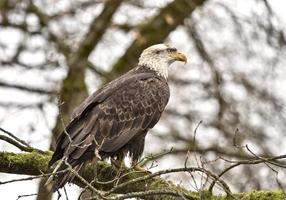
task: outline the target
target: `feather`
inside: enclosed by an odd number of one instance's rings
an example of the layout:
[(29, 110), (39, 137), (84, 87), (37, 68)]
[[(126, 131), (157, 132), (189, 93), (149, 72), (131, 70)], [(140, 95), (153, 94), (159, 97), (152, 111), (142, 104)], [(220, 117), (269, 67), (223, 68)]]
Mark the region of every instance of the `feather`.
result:
[[(100, 157), (104, 158), (113, 157), (121, 159), (129, 152), (133, 160), (138, 160), (142, 154), (144, 147), (145, 136), (148, 130), (154, 126), (158, 121), (169, 99), (169, 88), (165, 79), (159, 76), (153, 71), (143, 66), (140, 66), (130, 71), (121, 77), (113, 81), (94, 93), (89, 97), (74, 111), (72, 119), (66, 128), (69, 138), (64, 131), (57, 141), (57, 147), (50, 162), (50, 166), (65, 155), (68, 163), (78, 171), (82, 167), (84, 163), (96, 157)], [(74, 175), (67, 172), (59, 175), (54, 184), (54, 190), (62, 187), (65, 183), (73, 180)], [(67, 168), (65, 164), (57, 166), (55, 172)]]

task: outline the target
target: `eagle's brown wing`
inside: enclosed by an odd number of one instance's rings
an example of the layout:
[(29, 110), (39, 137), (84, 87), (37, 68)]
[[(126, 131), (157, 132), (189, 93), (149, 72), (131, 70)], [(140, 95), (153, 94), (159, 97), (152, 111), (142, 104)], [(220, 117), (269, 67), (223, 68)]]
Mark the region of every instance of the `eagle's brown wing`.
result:
[[(57, 144), (56, 150), (50, 162), (50, 166), (57, 160), (61, 159), (65, 155), (68, 161), (73, 167), (81, 165), (84, 162), (91, 159), (95, 156), (95, 152), (102, 153), (106, 153), (109, 155), (116, 155), (116, 152), (131, 142), (136, 142), (135, 138), (145, 136), (146, 132), (157, 123), (169, 99), (169, 89), (166, 80), (157, 76), (152, 73), (143, 73), (121, 78), (114, 82), (109, 84), (101, 90), (95, 93), (84, 101), (75, 112), (75, 114), (70, 124), (66, 127), (66, 131), (61, 134)], [(139, 151), (131, 148), (142, 146), (142, 144), (135, 144), (127, 151)], [(62, 183), (56, 187), (60, 187), (66, 183)], [(136, 153), (137, 158), (141, 152)], [(131, 156), (134, 153), (130, 152)]]

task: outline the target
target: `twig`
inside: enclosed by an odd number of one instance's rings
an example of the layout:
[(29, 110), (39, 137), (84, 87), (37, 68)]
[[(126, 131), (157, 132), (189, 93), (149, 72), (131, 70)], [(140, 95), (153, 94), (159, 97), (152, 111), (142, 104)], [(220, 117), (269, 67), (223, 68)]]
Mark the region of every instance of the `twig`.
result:
[[(202, 123), (202, 119), (197, 125), (194, 131), (193, 142), (194, 140), (194, 150), (193, 148), (195, 160), (198, 167), (202, 167), (198, 161), (197, 157), (196, 148), (196, 139), (197, 131), (199, 127)], [(199, 191), (199, 189), (197, 185), (196, 181), (192, 173), (190, 171), (189, 173), (195, 184), (196, 190)], [(185, 169), (187, 166), (186, 167), (187, 161), (187, 159), (185, 162)], [(190, 151), (191, 150), (188, 150), (188, 154)], [(203, 177), (203, 174), (202, 175)]]
[(265, 164), (273, 170), (272, 167), (270, 167), (267, 163), (277, 166), (277, 167), (286, 168), (286, 166), (278, 163), (273, 162), (270, 160), (268, 160), (260, 156), (259, 156), (252, 151), (250, 149), (248, 146), (249, 145), (246, 145), (246, 149), (254, 156), (258, 159), (263, 160), (261, 161), (265, 161)]
[(110, 198), (113, 200), (121, 200), (131, 198), (151, 196), (158, 195), (165, 195), (181, 197), (184, 199), (189, 199), (185, 197), (188, 195), (182, 194), (179, 192), (167, 190), (161, 189), (163, 190), (152, 190), (140, 192), (132, 192), (119, 196), (120, 197)]
[(0, 140), (1, 140), (5, 141), (11, 144), (16, 147), (22, 151), (28, 152), (32, 152), (33, 150), (31, 148), (24, 146), (16, 141), (6, 136), (2, 135), (0, 135)]
[(148, 155), (142, 159), (136, 164), (142, 166), (146, 165), (149, 161), (150, 161), (163, 156), (168, 154), (172, 152), (173, 151), (173, 147), (171, 147), (170, 150), (161, 152), (157, 154), (152, 154)]
[(0, 129), (1, 131), (10, 136), (11, 137), (3, 136), (5, 135), (0, 135), (0, 140), (6, 141), (7, 142), (15, 146), (21, 150), (27, 152), (31, 152), (35, 151), (41, 154), (46, 154), (46, 152), (36, 148), (32, 147), (24, 141), (20, 139), (10, 132), (1, 128)]
[(65, 194), (66, 200), (70, 200), (68, 198), (68, 195), (65, 187), (63, 187), (64, 192)]
[(7, 82), (0, 81), (0, 86), (3, 87), (9, 88), (16, 89), (28, 92), (36, 93), (46, 95), (51, 95), (55, 94), (55, 91), (49, 90), (48, 89), (34, 88), (31, 86), (26, 86), (9, 83), (5, 83)]
[(0, 185), (2, 185), (16, 182), (25, 181), (33, 180), (38, 178), (47, 177), (53, 175), (57, 175), (65, 172), (68, 170), (62, 170), (60, 171), (56, 172), (58, 173), (51, 173), (43, 174), (35, 176), (33, 176), (25, 178), (15, 179), (7, 181), (3, 181), (2, 183), (0, 180)]
[(38, 195), (38, 193), (34, 193), (34, 194), (20, 195), (18, 196), (17, 200), (24, 197), (29, 197)]
[(196, 162), (198, 167), (200, 167), (197, 157), (196, 152), (196, 139), (197, 131), (199, 127), (202, 123), (202, 119), (197, 125), (194, 131), (194, 138), (193, 136), (194, 144), (194, 153)]
[(189, 167), (185, 168), (185, 167), (183, 168), (179, 168), (163, 170), (156, 172), (152, 174), (141, 177), (136, 178), (126, 182), (118, 185), (107, 192), (105, 195), (108, 195), (114, 192), (131, 184), (133, 184), (141, 181), (145, 181), (152, 178), (165, 174), (180, 172), (192, 172), (197, 171), (202, 172), (206, 174), (219, 182), (220, 182), (224, 189), (224, 191), (228, 194), (226, 195), (232, 196), (230, 189), (227, 184), (216, 175), (209, 171), (205, 169), (197, 167)]
[(14, 139), (24, 145), (30, 148), (32, 147), (27, 143), (24, 141), (20, 139), (10, 132), (0, 127), (0, 130)]
[[(195, 185), (195, 187), (191, 186), (197, 191), (199, 191), (199, 189), (197, 185), (196, 181), (192, 173), (193, 172), (188, 172), (190, 175)], [(186, 157), (184, 164), (184, 167), (187, 168), (187, 162), (189, 157), (190, 151), (188, 151)]]
[(65, 158), (65, 163), (68, 167), (69, 170), (81, 181), (99, 197), (102, 199), (106, 200), (107, 198), (103, 196), (102, 192), (96, 189), (87, 181), (73, 169), (73, 167), (68, 163), (66, 159)]
[[(219, 177), (223, 176), (225, 173), (234, 168), (240, 165), (247, 165), (252, 164), (250, 165), (258, 164), (270, 161), (276, 161), (274, 160), (284, 159), (286, 158), (286, 154), (282, 155), (274, 157), (261, 159), (260, 158), (252, 160), (233, 161), (228, 161), (222, 158), (224, 160), (228, 162), (230, 162), (234, 163), (234, 164), (228, 167), (221, 172), (218, 176)], [(212, 191), (214, 185), (216, 181), (215, 179), (211, 184), (208, 190), (211, 191)]]

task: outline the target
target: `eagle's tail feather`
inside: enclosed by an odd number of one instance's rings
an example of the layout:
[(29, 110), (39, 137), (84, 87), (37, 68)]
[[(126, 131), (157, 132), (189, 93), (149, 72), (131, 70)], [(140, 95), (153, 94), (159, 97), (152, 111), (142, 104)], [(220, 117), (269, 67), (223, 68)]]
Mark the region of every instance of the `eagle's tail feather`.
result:
[[(58, 175), (58, 177), (56, 177), (55, 182), (54, 182), (52, 190), (55, 192), (56, 191), (60, 188), (64, 186), (65, 184), (70, 182), (74, 179), (76, 175), (71, 171), (68, 171)], [(77, 173), (78, 173), (84, 164), (84, 163), (81, 164), (74, 167), (73, 166), (73, 170)]]
[[(73, 181), (76, 175), (71, 171), (69, 170), (62, 172), (60, 171), (62, 171), (68, 169), (68, 167), (63, 161), (63, 159), (62, 159), (53, 171), (54, 172), (52, 173), (57, 175), (51, 175), (47, 181), (45, 185), (48, 185), (52, 183), (52, 189), (50, 189), (54, 192), (61, 188), (62, 187), (67, 183)], [(85, 163), (82, 163), (75, 166), (72, 166), (74, 171), (77, 173), (78, 173), (84, 164)], [(56, 174), (58, 172), (60, 172), (62, 173)]]
[[(55, 175), (53, 174), (55, 174), (60, 170), (58, 169), (62, 166), (63, 160), (62, 158), (59, 163), (57, 165), (53, 171), (51, 177), (50, 175), (45, 184), (45, 186), (46, 186), (50, 185), (55, 179)], [(49, 168), (51, 166), (49, 162)]]

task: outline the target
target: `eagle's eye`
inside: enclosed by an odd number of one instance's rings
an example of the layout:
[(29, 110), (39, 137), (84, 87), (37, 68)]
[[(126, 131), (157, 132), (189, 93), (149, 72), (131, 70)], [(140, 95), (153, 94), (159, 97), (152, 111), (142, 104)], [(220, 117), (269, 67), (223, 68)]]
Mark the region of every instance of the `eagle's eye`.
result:
[(156, 49), (155, 54), (160, 54), (162, 51), (161, 50), (157, 50)]
[(167, 52), (172, 53), (172, 52), (176, 52), (178, 50), (175, 48), (169, 48), (168, 47)]

